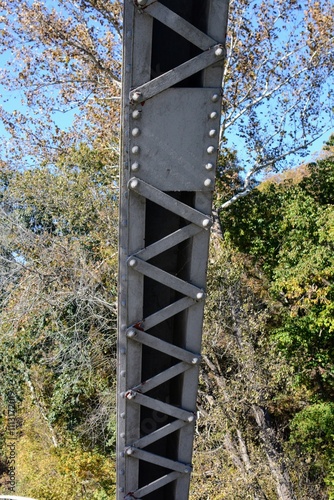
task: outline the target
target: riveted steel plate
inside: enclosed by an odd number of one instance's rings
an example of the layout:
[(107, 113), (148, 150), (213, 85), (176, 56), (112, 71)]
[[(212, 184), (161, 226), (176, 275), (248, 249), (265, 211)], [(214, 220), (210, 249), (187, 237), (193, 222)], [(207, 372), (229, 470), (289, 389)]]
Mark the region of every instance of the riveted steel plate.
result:
[(220, 108), (220, 89), (210, 88), (171, 88), (140, 104), (133, 105), (131, 114), (130, 133), (130, 167), (137, 177), (164, 191), (199, 191), (212, 190), (214, 186), (214, 177), (217, 155), (219, 130)]

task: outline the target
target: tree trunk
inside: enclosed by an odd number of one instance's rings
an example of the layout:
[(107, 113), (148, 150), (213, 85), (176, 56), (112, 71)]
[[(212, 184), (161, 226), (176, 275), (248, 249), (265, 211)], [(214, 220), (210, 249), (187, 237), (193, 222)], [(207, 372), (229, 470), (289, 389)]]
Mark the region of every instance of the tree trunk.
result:
[(296, 500), (293, 490), (289, 475), (284, 462), (284, 458), (278, 441), (274, 431), (270, 426), (263, 409), (257, 405), (253, 405), (252, 408), (255, 419), (260, 431), (259, 433), (272, 475), (276, 482), (276, 491), (280, 500)]

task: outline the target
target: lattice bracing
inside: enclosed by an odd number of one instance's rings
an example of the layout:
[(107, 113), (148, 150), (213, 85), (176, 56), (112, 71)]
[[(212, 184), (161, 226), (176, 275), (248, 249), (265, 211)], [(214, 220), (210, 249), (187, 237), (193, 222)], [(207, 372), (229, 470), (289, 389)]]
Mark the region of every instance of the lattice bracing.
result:
[(196, 418), (196, 400), (199, 368), (209, 234), (212, 223), (211, 209), (218, 145), (221, 94), (220, 90), (228, 0), (209, 0), (201, 2), (202, 11), (197, 13), (195, 7), (199, 2), (167, 0), (161, 2), (149, 0), (125, 1), (125, 37), (124, 58), (122, 161), (120, 218), (118, 384), (117, 499), (139, 498), (165, 500), (186, 500), (188, 496), (192, 454), (192, 443)]

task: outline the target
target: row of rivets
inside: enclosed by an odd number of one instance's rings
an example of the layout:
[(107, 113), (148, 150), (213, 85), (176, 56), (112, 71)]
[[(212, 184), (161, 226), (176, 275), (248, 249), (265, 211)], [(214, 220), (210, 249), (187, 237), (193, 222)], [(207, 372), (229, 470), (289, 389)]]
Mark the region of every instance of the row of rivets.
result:
[[(211, 145), (207, 147), (207, 152), (210, 156), (211, 155), (215, 154), (217, 150), (215, 146)], [(209, 115), (209, 119), (214, 120), (218, 118), (218, 114), (217, 111), (211, 111)], [(208, 187), (212, 186), (213, 182), (213, 180), (209, 178), (208, 178), (204, 180), (204, 187)], [(211, 96), (211, 101), (215, 103), (219, 101), (220, 95), (215, 93)], [(217, 130), (212, 128), (213, 129), (210, 129), (208, 134), (210, 138), (214, 138), (217, 134)], [(211, 171), (215, 168), (214, 167), (213, 163), (209, 162), (204, 166), (207, 171)], [(222, 55), (223, 51), (221, 47), (217, 48), (215, 53), (218, 56)]]
[[(135, 121), (136, 120), (140, 119), (141, 115), (141, 111), (137, 109), (135, 109), (132, 113), (132, 117)], [(131, 164), (131, 171), (136, 172), (139, 170), (140, 166), (139, 162), (137, 161), (136, 161)], [(134, 127), (131, 132), (133, 137), (137, 137), (139, 136), (141, 132), (139, 128), (138, 127)], [(140, 147), (137, 145), (133, 145), (131, 151), (133, 155), (138, 155), (140, 152)], [(133, 98), (135, 101), (138, 94), (135, 94)]]

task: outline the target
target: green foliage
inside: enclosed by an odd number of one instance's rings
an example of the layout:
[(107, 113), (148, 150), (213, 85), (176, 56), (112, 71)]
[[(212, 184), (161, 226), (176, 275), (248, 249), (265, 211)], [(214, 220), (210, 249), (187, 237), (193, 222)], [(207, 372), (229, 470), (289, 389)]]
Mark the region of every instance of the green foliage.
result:
[(85, 450), (77, 440), (66, 440), (63, 445), (56, 448), (52, 446), (48, 439), (47, 427), (38, 414), (37, 410), (29, 402), (27, 397), (24, 404), (24, 413), (22, 434), (17, 444), (17, 475), (18, 485), (17, 490), (18, 494), (30, 495), (41, 500), (61, 500), (65, 498), (70, 500), (85, 499), (105, 500), (115, 496), (115, 465), (112, 458), (102, 455), (97, 449)]
[(300, 445), (305, 452), (319, 452), (320, 450), (324, 451), (330, 455), (334, 454), (334, 403), (328, 402), (323, 402), (309, 406), (297, 414), (292, 420), (290, 426), (291, 431), (290, 440), (291, 443)]
[(333, 482), (334, 472), (334, 404), (331, 402), (323, 402), (310, 405), (295, 415), (290, 424), (291, 433), (289, 443), (293, 450), (309, 464), (310, 469), (309, 474), (314, 477), (315, 476), (318, 480), (322, 478), (328, 487), (329, 498), (333, 498), (334, 492), (334, 486)]
[(114, 430), (110, 426), (110, 416), (114, 410), (115, 350), (116, 329), (117, 203), (114, 171), (109, 168), (103, 155), (82, 144), (61, 154), (57, 163), (15, 172), (5, 178), (2, 191), (2, 212), (0, 232), (3, 245), (2, 257), (7, 266), (1, 267), (0, 275), (2, 308), (1, 312), (0, 339), (2, 390), (6, 391), (14, 387), (16, 395), (22, 399), (27, 381), (35, 388), (37, 400), (41, 401), (47, 418), (61, 432), (70, 432), (84, 437), (84, 441), (104, 450), (106, 441), (114, 447)]
[[(265, 181), (247, 197), (240, 199), (220, 215), (225, 239), (225, 248), (231, 247), (236, 256), (227, 263), (220, 262), (222, 267), (215, 270), (210, 284), (218, 308), (210, 310), (210, 320), (221, 324), (223, 331), (219, 336), (211, 335), (214, 341), (209, 350), (211, 360), (213, 351), (219, 364), (220, 383), (225, 383), (227, 397), (220, 403), (225, 406), (233, 401), (233, 414), (228, 419), (230, 425), (238, 413), (238, 403), (231, 394), (238, 394), (241, 401), (259, 405), (266, 410), (277, 431), (286, 452), (285, 463), (295, 463), (289, 474), (299, 490), (300, 498), (333, 498), (333, 446), (334, 346), (333, 342), (334, 320), (334, 207), (333, 200), (334, 156), (326, 155), (308, 167)], [(254, 299), (248, 295), (240, 295), (240, 308), (235, 307), (239, 296), (238, 287), (234, 285), (233, 293), (228, 293), (228, 288), (238, 257), (243, 264), (243, 273), (239, 275), (238, 281), (261, 289), (262, 316), (257, 316)], [(254, 331), (249, 325), (242, 327), (240, 321), (243, 309), (254, 319), (260, 332), (261, 317), (266, 319), (260, 336), (249, 334)], [(243, 339), (242, 350), (237, 343), (232, 354), (229, 348), (230, 336), (234, 329)], [(252, 365), (250, 358), (254, 360), (257, 370), (255, 375), (247, 372)], [(252, 379), (252, 391), (247, 390), (247, 379)], [(246, 420), (239, 419), (239, 429), (246, 424)], [(247, 436), (256, 435), (248, 426)], [(243, 383), (243, 389), (237, 386), (238, 377)], [(226, 319), (234, 312), (234, 316), (227, 324)], [(238, 358), (234, 359), (234, 353), (238, 352)], [(263, 380), (267, 380), (260, 391)], [(244, 407), (243, 416), (248, 413)], [(219, 289), (225, 290), (221, 295)]]

